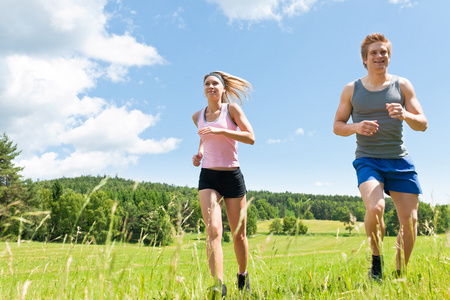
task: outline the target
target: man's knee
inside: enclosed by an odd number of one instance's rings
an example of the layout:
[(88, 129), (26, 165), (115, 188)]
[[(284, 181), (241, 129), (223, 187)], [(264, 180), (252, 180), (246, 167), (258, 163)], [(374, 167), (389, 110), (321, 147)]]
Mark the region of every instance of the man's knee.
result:
[(403, 226), (408, 226), (412, 228), (415, 228), (418, 221), (417, 212), (411, 212), (413, 213), (403, 214), (398, 214), (399, 221), (402, 227)]
[(378, 219), (378, 221), (380, 221), (383, 215), (384, 211), (384, 205), (374, 205), (366, 208), (366, 218), (373, 219)]

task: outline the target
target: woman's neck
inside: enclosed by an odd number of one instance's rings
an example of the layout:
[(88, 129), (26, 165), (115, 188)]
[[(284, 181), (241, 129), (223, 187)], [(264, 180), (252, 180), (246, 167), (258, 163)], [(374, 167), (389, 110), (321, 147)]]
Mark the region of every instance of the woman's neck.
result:
[(217, 111), (221, 109), (221, 102), (219, 101), (212, 101), (208, 100), (208, 110), (211, 112), (213, 112)]

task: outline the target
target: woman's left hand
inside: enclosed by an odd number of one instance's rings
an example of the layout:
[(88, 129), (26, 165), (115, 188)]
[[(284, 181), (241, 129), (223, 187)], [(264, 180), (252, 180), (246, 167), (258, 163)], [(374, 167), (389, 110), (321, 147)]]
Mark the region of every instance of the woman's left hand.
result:
[(211, 133), (215, 134), (219, 134), (223, 132), (223, 130), (222, 128), (210, 127), (206, 127), (199, 129), (198, 132), (199, 135), (203, 135)]

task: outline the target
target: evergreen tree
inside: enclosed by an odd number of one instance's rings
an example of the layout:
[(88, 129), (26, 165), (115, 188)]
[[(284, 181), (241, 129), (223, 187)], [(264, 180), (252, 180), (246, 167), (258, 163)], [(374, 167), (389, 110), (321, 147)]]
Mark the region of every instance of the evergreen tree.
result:
[(336, 208), (332, 214), (331, 219), (334, 220), (344, 222), (342, 221), (346, 219), (349, 217), (350, 213), (348, 207), (344, 206), (342, 207), (340, 207)]
[(0, 209), (2, 209), (14, 202), (22, 200), (26, 188), (21, 180), (21, 175), (17, 174), (24, 169), (21, 167), (16, 167), (12, 161), (21, 153), (17, 149), (17, 145), (13, 145), (13, 142), (9, 140), (8, 136), (5, 133), (0, 139), (0, 205)]
[(22, 176), (18, 174), (24, 168), (15, 166), (13, 160), (22, 152), (17, 150), (17, 145), (13, 143), (5, 133), (0, 138), (0, 226), (1, 230), (0, 235), (14, 238), (18, 236), (25, 238), (31, 238), (34, 224), (39, 218), (37, 214), (30, 214), (29, 212), (35, 210), (39, 205), (34, 202), (35, 198), (35, 191), (32, 181), (23, 181)]

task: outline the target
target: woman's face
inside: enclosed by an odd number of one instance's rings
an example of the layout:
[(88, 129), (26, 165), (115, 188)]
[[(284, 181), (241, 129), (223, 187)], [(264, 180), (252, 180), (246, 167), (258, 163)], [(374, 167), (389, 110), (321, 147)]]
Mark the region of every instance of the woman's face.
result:
[(204, 90), (205, 96), (209, 99), (221, 99), (222, 95), (225, 91), (224, 87), (222, 83), (217, 77), (213, 76), (209, 76), (205, 79), (204, 84)]

